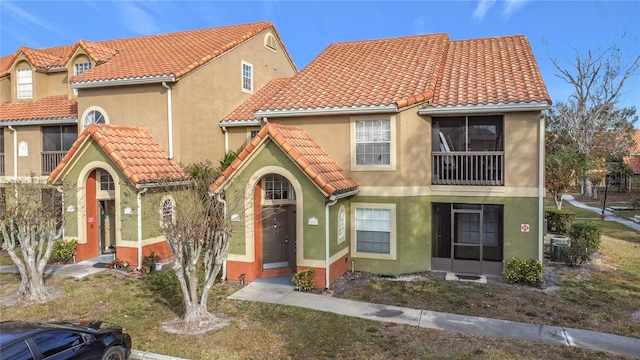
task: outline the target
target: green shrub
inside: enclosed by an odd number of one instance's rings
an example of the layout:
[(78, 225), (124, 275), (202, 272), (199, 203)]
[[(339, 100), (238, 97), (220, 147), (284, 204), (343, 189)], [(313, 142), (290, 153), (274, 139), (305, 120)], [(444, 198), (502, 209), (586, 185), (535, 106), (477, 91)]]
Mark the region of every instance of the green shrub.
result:
[(599, 250), (603, 228), (602, 223), (597, 221), (578, 221), (573, 224), (569, 234), (571, 241), (571, 247), (562, 247), (562, 252), (564, 256), (565, 262), (568, 266), (579, 266), (589, 261), (592, 255)]
[(154, 268), (156, 263), (160, 262), (160, 257), (156, 253), (152, 251), (149, 255), (143, 257), (142, 262), (143, 267), (152, 269)]
[(51, 258), (52, 261), (56, 262), (67, 263), (71, 261), (76, 252), (77, 240), (74, 239), (69, 241), (61, 240), (54, 242)]
[(503, 262), (503, 275), (508, 282), (513, 283), (523, 283), (538, 287), (542, 285), (542, 281), (543, 267), (541, 262), (536, 259), (532, 259), (526, 260), (518, 257), (514, 257)]
[(545, 219), (547, 220), (548, 228), (550, 232), (561, 234), (566, 234), (570, 231), (571, 227), (576, 215), (574, 212), (567, 210), (545, 209)]
[(310, 268), (305, 270), (300, 271), (293, 276), (292, 280), (295, 284), (295, 289), (301, 291), (309, 291), (315, 288), (315, 280), (313, 279), (315, 272), (315, 268)]

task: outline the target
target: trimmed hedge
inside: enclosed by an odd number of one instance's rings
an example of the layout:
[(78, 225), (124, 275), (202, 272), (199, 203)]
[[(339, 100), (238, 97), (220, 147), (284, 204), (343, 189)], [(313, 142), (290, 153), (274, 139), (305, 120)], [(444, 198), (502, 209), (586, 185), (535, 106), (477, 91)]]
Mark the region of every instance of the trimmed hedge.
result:
[(66, 263), (71, 261), (76, 252), (77, 240), (74, 239), (69, 241), (61, 240), (55, 242), (52, 249), (51, 260), (55, 262)]
[(554, 233), (563, 234), (568, 234), (571, 228), (571, 224), (572, 224), (575, 218), (576, 214), (571, 211), (567, 210), (545, 209), (545, 218), (547, 221), (549, 231)]
[(503, 275), (508, 282), (513, 283), (522, 283), (538, 287), (542, 286), (543, 278), (543, 265), (538, 259), (530, 259), (528, 260), (516, 257), (503, 261)]
[(562, 250), (566, 264), (573, 267), (582, 265), (590, 260), (591, 256), (599, 250), (603, 228), (603, 223), (596, 221), (576, 221), (572, 226), (569, 233), (571, 240), (571, 246), (562, 248)]
[(315, 272), (315, 268), (308, 268), (308, 269), (300, 271), (293, 276), (292, 280), (295, 284), (295, 290), (302, 291), (309, 291), (315, 289), (315, 280), (313, 279)]

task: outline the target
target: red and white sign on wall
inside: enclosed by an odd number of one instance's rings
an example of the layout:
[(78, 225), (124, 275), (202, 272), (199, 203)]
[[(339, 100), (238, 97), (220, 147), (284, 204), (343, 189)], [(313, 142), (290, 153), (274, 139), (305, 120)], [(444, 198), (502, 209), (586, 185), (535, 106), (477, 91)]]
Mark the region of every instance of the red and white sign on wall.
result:
[(530, 230), (530, 228), (529, 224), (521, 224), (521, 232), (529, 232)]

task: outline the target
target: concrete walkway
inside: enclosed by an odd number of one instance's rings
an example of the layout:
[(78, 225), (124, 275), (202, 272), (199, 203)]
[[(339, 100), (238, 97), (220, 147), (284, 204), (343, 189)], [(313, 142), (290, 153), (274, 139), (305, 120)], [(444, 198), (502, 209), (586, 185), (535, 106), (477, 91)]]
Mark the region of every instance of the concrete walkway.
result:
[[(605, 209), (605, 221), (614, 221), (624, 225), (630, 228), (640, 232), (640, 224), (633, 221), (629, 219), (623, 218), (615, 215), (612, 211)], [(572, 195), (568, 195), (564, 194), (562, 198), (573, 206), (580, 208), (586, 209), (594, 212), (601, 216), (602, 213), (602, 208), (598, 208), (591, 206), (585, 204), (576, 200)]]
[[(45, 265), (45, 276), (56, 275), (69, 276), (77, 279), (81, 279), (87, 276), (95, 274), (106, 270), (105, 265), (109, 263), (113, 260), (113, 255), (103, 255), (96, 258), (85, 260), (74, 264), (56, 265)], [(19, 273), (17, 266), (13, 265), (0, 266), (0, 273)]]
[(640, 359), (640, 339), (626, 337), (593, 331), (555, 326), (550, 326), (444, 313), (417, 309), (361, 302), (295, 291), (293, 285), (285, 284), (278, 280), (272, 281), (268, 278), (260, 278), (228, 297), (232, 299), (261, 302), (300, 307), (320, 311), (377, 321), (388, 322), (433, 329), (484, 336), (506, 338), (569, 346), (624, 355)]

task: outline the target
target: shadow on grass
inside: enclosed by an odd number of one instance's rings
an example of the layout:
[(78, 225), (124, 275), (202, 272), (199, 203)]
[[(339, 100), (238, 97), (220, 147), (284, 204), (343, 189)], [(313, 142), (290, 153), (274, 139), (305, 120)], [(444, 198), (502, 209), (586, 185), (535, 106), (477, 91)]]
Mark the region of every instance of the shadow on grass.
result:
[(170, 270), (165, 270), (148, 275), (141, 279), (141, 285), (149, 291), (154, 302), (161, 304), (174, 313), (179, 317), (184, 315), (185, 308), (185, 304), (183, 300), (183, 296), (179, 286), (177, 278), (174, 272)]

